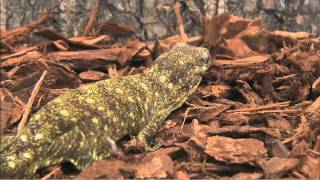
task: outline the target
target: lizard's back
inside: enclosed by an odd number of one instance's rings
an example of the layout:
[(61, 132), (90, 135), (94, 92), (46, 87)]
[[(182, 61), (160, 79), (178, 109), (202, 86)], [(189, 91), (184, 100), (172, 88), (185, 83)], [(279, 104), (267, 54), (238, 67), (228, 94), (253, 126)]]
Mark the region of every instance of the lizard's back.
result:
[(146, 132), (151, 134), (172, 111), (181, 105), (196, 88), (201, 80), (201, 76), (208, 66), (208, 53), (206, 49), (202, 48), (198, 48), (183, 44), (179, 44), (172, 50), (160, 56), (147, 74), (142, 74), (97, 82), (78, 89), (54, 99), (33, 115), (28, 125), (20, 136), (11, 139), (4, 143), (0, 149), (1, 157), (0, 162), (1, 172), (3, 177), (14, 177), (23, 178), (32, 176), (37, 169), (67, 161), (72, 162), (77, 168), (81, 169), (90, 166), (96, 161), (110, 155), (112, 142), (117, 141), (124, 136), (128, 134), (136, 134), (147, 126)]

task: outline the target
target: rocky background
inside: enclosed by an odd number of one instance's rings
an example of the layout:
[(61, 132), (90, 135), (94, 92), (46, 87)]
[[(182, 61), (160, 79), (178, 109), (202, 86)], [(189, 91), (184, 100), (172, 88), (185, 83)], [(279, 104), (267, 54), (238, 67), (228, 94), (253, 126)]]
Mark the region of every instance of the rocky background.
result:
[[(184, 0), (182, 12), (185, 28), (189, 35), (201, 34), (201, 30), (202, 16), (211, 16), (225, 12), (251, 19), (261, 16), (265, 25), (268, 29), (276, 29), (290, 31), (304, 31), (311, 32), (316, 34), (320, 33), (320, 0), (244, 0), (240, 1), (236, 0)], [(14, 27), (20, 27), (30, 23), (34, 20), (48, 8), (54, 8), (54, 13), (50, 13), (53, 18), (46, 23), (66, 36), (74, 36), (81, 35), (89, 16), (91, 10), (96, 4), (96, 0), (0, 0), (1, 20), (0, 18), (1, 28), (10, 29)], [(111, 22), (128, 25), (134, 29), (138, 37), (144, 40), (153, 40), (157, 38), (176, 34), (176, 19), (173, 7), (175, 0), (100, 0), (100, 5), (98, 10), (97, 23), (107, 20)]]

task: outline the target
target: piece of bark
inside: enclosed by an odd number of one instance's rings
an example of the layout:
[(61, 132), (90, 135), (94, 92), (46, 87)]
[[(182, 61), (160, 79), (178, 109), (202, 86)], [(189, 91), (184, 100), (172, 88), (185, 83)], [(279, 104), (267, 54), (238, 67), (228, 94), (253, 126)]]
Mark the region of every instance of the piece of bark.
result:
[(81, 79), (82, 80), (85, 82), (92, 82), (101, 80), (107, 77), (108, 76), (104, 73), (99, 71), (95, 71), (89, 70), (90, 71), (85, 71), (80, 73), (79, 76)]
[(91, 44), (87, 44), (83, 42), (79, 41), (74, 41), (63, 36), (59, 33), (52, 29), (47, 28), (43, 28), (34, 33), (35, 35), (43, 37), (54, 41), (61, 40), (63, 41), (71, 47), (75, 48), (84, 49), (99, 49), (99, 47), (95, 45)]
[(226, 137), (218, 136), (212, 136), (214, 137), (209, 137), (207, 140), (207, 144), (205, 147), (205, 152), (212, 157), (220, 161), (227, 162), (225, 163), (232, 164), (241, 164), (246, 163), (252, 165), (257, 165), (258, 161), (261, 159), (266, 157), (267, 150), (264, 146), (263, 142), (260, 141), (255, 139), (234, 139)]
[(1, 136), (6, 129), (7, 129), (8, 125), (10, 125), (10, 121), (13, 113), (14, 101), (12, 94), (8, 91), (2, 88), (0, 90), (1, 90), (0, 107), (1, 114), (0, 115), (0, 134)]
[(111, 35), (116, 37), (120, 36), (124, 36), (129, 35), (136, 34), (136, 32), (133, 28), (128, 26), (128, 25), (114, 23), (109, 21), (104, 21), (97, 24), (97, 30), (96, 34), (106, 34)]
[(29, 33), (34, 29), (47, 21), (51, 12), (53, 9), (54, 8), (50, 8), (36, 20), (30, 24), (26, 25), (27, 26), (20, 27), (7, 31), (1, 32), (1, 35), (2, 41), (13, 43), (15, 40), (16, 36), (22, 35), (28, 33)]
[(222, 66), (224, 68), (246, 68), (252, 66), (261, 64), (269, 61), (270, 60), (270, 56), (268, 55), (256, 55), (258, 56), (253, 56), (245, 58), (234, 60), (218, 60), (212, 61), (212, 65), (218, 66)]
[(247, 82), (239, 80), (236, 81), (238, 85), (237, 84), (236, 88), (244, 98), (246, 102), (246, 103), (253, 104), (261, 104), (263, 103), (263, 99), (257, 94), (255, 93)]
[(173, 177), (173, 162), (169, 156), (165, 155), (157, 155), (159, 156), (151, 155), (147, 155), (142, 161), (136, 168), (137, 169), (136, 176), (138, 178), (168, 178)]
[(288, 158), (284, 158), (274, 157), (262, 164), (262, 168), (264, 169), (265, 173), (265, 178), (270, 179), (276, 178), (280, 178), (293, 169), (298, 165), (299, 161), (298, 159)]
[(225, 126), (221, 128), (210, 129), (206, 132), (210, 135), (226, 135), (234, 137), (245, 137), (248, 135), (252, 135), (255, 133), (261, 134), (263, 135), (267, 135), (275, 138), (280, 139), (281, 135), (279, 131), (280, 130), (263, 127), (241, 126), (239, 127), (235, 126)]
[(96, 4), (95, 5), (92, 9), (90, 15), (88, 19), (88, 21), (85, 27), (83, 32), (83, 36), (88, 36), (90, 32), (92, 29), (93, 24), (97, 16), (97, 14), (99, 10), (100, 5), (100, 1), (98, 0), (96, 0)]
[(7, 59), (16, 57), (21, 56), (32, 51), (36, 50), (39, 47), (37, 46), (30, 46), (32, 47), (27, 47), (20, 49), (14, 53), (4, 56), (0, 55), (0, 59), (1, 61), (5, 61)]
[(103, 179), (107, 178), (108, 179), (112, 178), (114, 179), (123, 178), (120, 171), (122, 168), (126, 168), (127, 165), (122, 161), (118, 160), (101, 160), (92, 166), (88, 168), (83, 170), (75, 179), (76, 180), (83, 180), (95, 178), (98, 179)]
[(320, 160), (319, 155), (308, 155), (304, 160), (302, 165), (301, 170), (308, 178), (313, 179), (319, 179), (320, 177), (320, 170), (319, 172), (320, 164)]

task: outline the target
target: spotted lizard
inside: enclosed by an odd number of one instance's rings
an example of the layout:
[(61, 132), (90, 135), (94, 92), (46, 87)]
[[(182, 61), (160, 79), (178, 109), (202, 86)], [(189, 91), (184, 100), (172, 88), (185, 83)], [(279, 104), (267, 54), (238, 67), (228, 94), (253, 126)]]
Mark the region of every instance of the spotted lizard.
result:
[(80, 170), (90, 166), (100, 159), (110, 157), (112, 144), (127, 135), (137, 135), (137, 139), (145, 143), (147, 150), (152, 148), (151, 141), (166, 118), (171, 112), (181, 106), (196, 89), (208, 67), (210, 55), (207, 49), (193, 46), (178, 42), (171, 50), (158, 57), (147, 73), (99, 81), (74, 90), (71, 92), (57, 97), (44, 106), (31, 117), (28, 124), (18, 137), (9, 138), (3, 137), (0, 150), (0, 159), (1, 177), (6, 178), (31, 178), (38, 169), (58, 164), (67, 161), (72, 163)]

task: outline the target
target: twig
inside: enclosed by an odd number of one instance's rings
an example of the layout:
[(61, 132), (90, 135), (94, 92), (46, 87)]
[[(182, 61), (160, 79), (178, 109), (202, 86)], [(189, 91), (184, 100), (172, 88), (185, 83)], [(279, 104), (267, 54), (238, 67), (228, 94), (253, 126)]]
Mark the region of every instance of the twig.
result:
[(116, 65), (114, 64), (110, 64), (109, 66), (108, 64), (107, 70), (110, 77), (110, 79), (119, 77), (118, 70), (117, 72)]
[(184, 28), (183, 21), (181, 14), (180, 8), (181, 6), (180, 2), (176, 1), (175, 5), (174, 6), (174, 10), (176, 15), (177, 21), (179, 28), (180, 37), (183, 42), (186, 42), (188, 39), (187, 33), (186, 35)]
[(18, 137), (21, 133), (27, 122), (28, 117), (32, 108), (33, 103), (40, 89), (42, 83), (47, 73), (47, 70), (45, 70), (39, 80), (36, 84), (32, 92), (31, 96), (28, 101), (27, 105), (26, 105), (24, 114), (23, 115), (22, 119), (19, 124), (18, 127), (18, 131), (17, 135)]
[(100, 0), (96, 0), (96, 3), (94, 7), (92, 8), (91, 13), (86, 26), (83, 33), (83, 36), (88, 36), (89, 32), (92, 28), (93, 23), (95, 20), (99, 9), (100, 3), (99, 4)]
[(60, 167), (58, 166), (56, 166), (53, 170), (43, 177), (42, 176), (41, 180), (47, 180), (54, 174), (60, 171)]
[(303, 110), (291, 109), (284, 109), (282, 110), (264, 110), (253, 112), (233, 112), (233, 113), (245, 115), (260, 114), (275, 113), (286, 113), (288, 114), (293, 113), (293, 114), (297, 113), (301, 113), (305, 112)]
[(192, 108), (187, 108), (186, 112), (185, 113), (183, 122), (180, 129), (180, 134), (182, 132), (185, 122), (187, 118), (187, 116), (189, 112), (189, 110)]
[(258, 107), (242, 108), (234, 110), (230, 110), (226, 112), (228, 113), (243, 112), (245, 112), (256, 111), (269, 109), (276, 108), (285, 107), (289, 106), (290, 101), (286, 101), (286, 102), (275, 103), (264, 105), (258, 106)]

